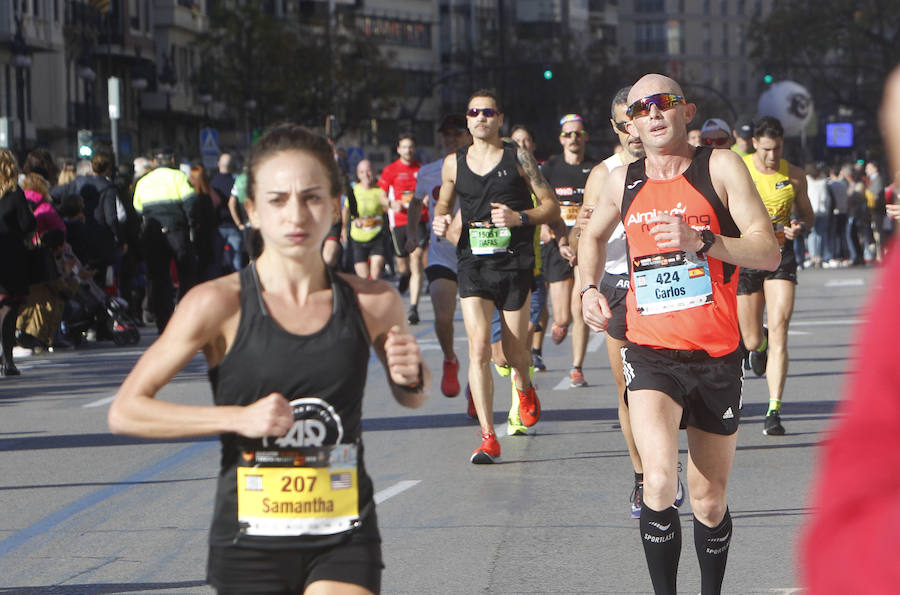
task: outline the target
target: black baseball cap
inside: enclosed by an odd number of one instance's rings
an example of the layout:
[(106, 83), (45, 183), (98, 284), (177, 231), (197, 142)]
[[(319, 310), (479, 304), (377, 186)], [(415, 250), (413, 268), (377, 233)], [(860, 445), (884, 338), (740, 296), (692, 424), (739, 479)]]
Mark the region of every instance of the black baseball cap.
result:
[(442, 132), (450, 130), (460, 130), (464, 131), (467, 130), (466, 120), (462, 115), (454, 114), (448, 114), (443, 117), (437, 131)]
[(748, 118), (742, 118), (737, 121), (734, 128), (740, 138), (746, 139), (750, 139), (753, 137), (754, 125), (753, 121)]

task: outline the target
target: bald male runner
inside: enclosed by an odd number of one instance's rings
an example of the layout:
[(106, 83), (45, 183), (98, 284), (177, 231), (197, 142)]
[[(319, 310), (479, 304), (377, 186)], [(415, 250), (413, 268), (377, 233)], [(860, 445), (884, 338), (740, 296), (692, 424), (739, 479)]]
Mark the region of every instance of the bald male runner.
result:
[(638, 80), (629, 92), (626, 131), (642, 140), (646, 157), (610, 172), (579, 245), (579, 266), (585, 286), (581, 290), (585, 321), (594, 331), (605, 331), (612, 316), (606, 297), (597, 290), (604, 273), (606, 241), (620, 222), (625, 226), (631, 281), (626, 298), (627, 342), (622, 351), (631, 426), (644, 471), (644, 497), (640, 518), (640, 533), (654, 592), (675, 594), (681, 543), (680, 518), (675, 507), (679, 427), (687, 428), (689, 451), (687, 477), (694, 519), (694, 538), (704, 594), (720, 592), (733, 528), (726, 500), (726, 486), (736, 447), (741, 400), (742, 375), (736, 300), (737, 266), (775, 270), (780, 258), (772, 227), (743, 162), (733, 151), (690, 146), (685, 125), (696, 114), (696, 106), (686, 101), (679, 83), (665, 76), (651, 73)]

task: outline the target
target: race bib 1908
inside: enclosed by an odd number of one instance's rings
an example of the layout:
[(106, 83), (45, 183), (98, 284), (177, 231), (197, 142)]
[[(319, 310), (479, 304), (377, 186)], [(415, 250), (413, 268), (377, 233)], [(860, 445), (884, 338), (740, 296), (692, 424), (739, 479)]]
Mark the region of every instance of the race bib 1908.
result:
[(711, 280), (707, 261), (698, 256), (691, 260), (685, 252), (678, 251), (640, 257), (633, 259), (634, 288), (638, 312), (645, 315), (676, 311), (704, 305), (713, 301)]
[(576, 224), (578, 215), (581, 205), (577, 203), (569, 201), (561, 201), (560, 204), (561, 216), (567, 227), (572, 227)]

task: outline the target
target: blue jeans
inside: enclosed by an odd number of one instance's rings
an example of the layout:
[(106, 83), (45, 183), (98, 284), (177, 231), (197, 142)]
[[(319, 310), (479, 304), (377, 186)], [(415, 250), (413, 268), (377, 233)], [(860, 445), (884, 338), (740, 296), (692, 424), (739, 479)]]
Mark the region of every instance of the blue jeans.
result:
[(832, 239), (829, 232), (831, 224), (830, 218), (828, 214), (821, 214), (816, 216), (814, 225), (807, 238), (807, 246), (810, 258), (814, 261), (828, 261), (832, 259)]
[(222, 269), (229, 267), (234, 271), (238, 271), (242, 268), (243, 258), (243, 232), (234, 226), (221, 226), (217, 229), (225, 244), (222, 256), (224, 261)]

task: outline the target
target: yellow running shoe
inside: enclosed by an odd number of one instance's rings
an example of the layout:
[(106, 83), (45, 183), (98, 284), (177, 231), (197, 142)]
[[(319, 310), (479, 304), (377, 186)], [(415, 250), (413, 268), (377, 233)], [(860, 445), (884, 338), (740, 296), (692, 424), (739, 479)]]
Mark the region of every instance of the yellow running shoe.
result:
[[(518, 436), (527, 435), (527, 427), (521, 421), (519, 414), (519, 398), (515, 380), (516, 373), (514, 369), (510, 368), (510, 372), (511, 383), (512, 402), (507, 421), (507, 435), (514, 436)], [(535, 371), (535, 366), (530, 366), (529, 372), (533, 382)]]

